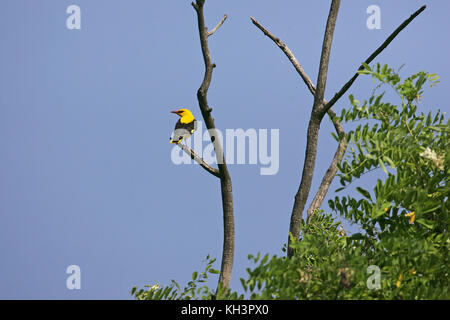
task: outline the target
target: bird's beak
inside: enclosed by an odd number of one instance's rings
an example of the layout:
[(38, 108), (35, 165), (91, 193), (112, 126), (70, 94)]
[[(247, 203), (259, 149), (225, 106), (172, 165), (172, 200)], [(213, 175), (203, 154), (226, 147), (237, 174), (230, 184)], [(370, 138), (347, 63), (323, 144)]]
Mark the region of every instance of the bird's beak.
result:
[(171, 113), (178, 114), (178, 111), (176, 109), (175, 111), (171, 111)]

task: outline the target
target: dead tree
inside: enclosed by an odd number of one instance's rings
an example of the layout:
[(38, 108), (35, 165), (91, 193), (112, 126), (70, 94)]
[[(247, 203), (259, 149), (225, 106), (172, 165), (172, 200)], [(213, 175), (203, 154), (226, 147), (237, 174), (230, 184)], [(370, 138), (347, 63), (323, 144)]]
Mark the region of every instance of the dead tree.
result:
[[(340, 0), (332, 0), (325, 30), (318, 75), (317, 83), (315, 87), (293, 54), (285, 44), (265, 28), (257, 21), (251, 17), (252, 22), (283, 51), (303, 80), (314, 97), (314, 101), (307, 131), (307, 142), (301, 180), (298, 190), (295, 196), (290, 222), (288, 244), (288, 256), (291, 257), (294, 252), (290, 246), (291, 238), (298, 239), (300, 235), (300, 229), (303, 212), (310, 192), (316, 161), (318, 137), (321, 123), (325, 114), (329, 114), (340, 140), (332, 161), (322, 180), (322, 181), (308, 210), (308, 221), (314, 210), (320, 207), (337, 172), (337, 167), (344, 155), (348, 144), (347, 138), (343, 129), (332, 109), (332, 107), (348, 90), (359, 75), (358, 71), (352, 77), (328, 102), (324, 98), (327, 78), (328, 66), (334, 30), (340, 4)], [(426, 8), (425, 4), (407, 19), (365, 60), (366, 65), (372, 62), (406, 26)], [(365, 67), (361, 64), (357, 71), (362, 70)]]
[(212, 116), (212, 108), (209, 107), (207, 97), (208, 90), (212, 79), (212, 74), (213, 70), (216, 66), (212, 61), (209, 49), (208, 38), (216, 32), (227, 19), (226, 14), (217, 25), (210, 32), (205, 25), (204, 13), (203, 11), (205, 0), (197, 0), (191, 3), (196, 12), (197, 16), (200, 39), (200, 43), (204, 61), (205, 69), (204, 77), (200, 87), (197, 92), (197, 97), (201, 113), (210, 136), (211, 141), (214, 146), (218, 168), (213, 167), (207, 163), (189, 147), (181, 143), (177, 145), (209, 173), (220, 179), (223, 214), (224, 237), (221, 267), (218, 288), (221, 286), (225, 288), (229, 287), (233, 265), (235, 241), (233, 200), (232, 189), (232, 183), (225, 159), (222, 144), (218, 136), (213, 117)]

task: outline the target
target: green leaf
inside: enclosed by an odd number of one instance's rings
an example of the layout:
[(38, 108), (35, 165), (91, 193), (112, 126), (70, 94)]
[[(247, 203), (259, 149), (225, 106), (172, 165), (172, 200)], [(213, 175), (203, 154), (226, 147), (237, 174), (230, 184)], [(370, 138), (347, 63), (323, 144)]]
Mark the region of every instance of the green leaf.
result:
[(421, 224), (428, 228), (428, 229), (432, 229), (434, 227), (434, 223), (431, 221), (421, 218), (419, 219), (416, 220), (416, 221)]
[(392, 159), (386, 156), (383, 156), (383, 160), (389, 163), (389, 166), (393, 169), (397, 168), (396, 167), (395, 164)]
[(218, 274), (221, 272), (219, 270), (212, 268), (210, 268), (209, 271), (210, 273), (214, 274)]
[(198, 273), (196, 270), (195, 272), (193, 272), (192, 276), (192, 280), (196, 281), (195, 280), (197, 279)]
[(423, 214), (435, 211), (442, 207), (442, 204), (438, 203), (440, 204), (436, 204), (432, 203), (434, 204), (430, 204), (431, 206), (426, 205), (423, 211), (422, 210), (422, 214)]
[(372, 71), (371, 68), (367, 63), (363, 62), (362, 61), (362, 65), (366, 70), (371, 71)]
[(385, 208), (379, 208), (373, 207), (372, 209), (372, 213), (371, 215), (372, 219), (376, 219), (386, 213), (387, 212), (383, 209)]
[(378, 160), (378, 161), (381, 168), (386, 174), (389, 174), (384, 164), (384, 163), (380, 157)]
[(366, 75), (371, 73), (371, 71), (367, 70), (358, 70), (357, 73), (362, 75)]
[(331, 134), (333, 138), (337, 141), (341, 140), (339, 139), (337, 135), (336, 137), (336, 134), (332, 132)]
[(371, 201), (372, 201), (370, 194), (368, 191), (360, 187), (357, 187), (356, 190), (365, 197)]
[(240, 281), (243, 287), (245, 292), (247, 292), (247, 285), (245, 279), (241, 278), (240, 277)]
[(269, 257), (269, 254), (266, 254), (261, 261), (260, 264), (263, 265), (266, 263)]

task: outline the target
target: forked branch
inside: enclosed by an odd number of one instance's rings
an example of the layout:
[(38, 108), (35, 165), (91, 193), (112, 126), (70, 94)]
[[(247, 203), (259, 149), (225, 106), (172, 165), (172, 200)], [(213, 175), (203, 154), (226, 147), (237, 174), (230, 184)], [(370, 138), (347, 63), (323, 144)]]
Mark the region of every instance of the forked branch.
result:
[[(308, 210), (308, 221), (314, 210), (320, 208), (321, 205), (336, 174), (338, 169), (337, 165), (341, 162), (347, 147), (347, 139), (342, 126), (331, 107), (328, 111), (330, 118), (335, 128), (337, 135), (342, 137), (339, 143), (331, 163), (323, 178), (320, 186)], [(311, 93), (315, 96), (316, 89), (310, 78), (306, 73), (292, 52), (284, 42), (273, 34), (252, 17), (250, 17), (254, 25), (257, 27), (268, 37), (282, 50), (294, 67), (305, 83)], [(324, 98), (323, 105), (327, 104), (327, 102)]]

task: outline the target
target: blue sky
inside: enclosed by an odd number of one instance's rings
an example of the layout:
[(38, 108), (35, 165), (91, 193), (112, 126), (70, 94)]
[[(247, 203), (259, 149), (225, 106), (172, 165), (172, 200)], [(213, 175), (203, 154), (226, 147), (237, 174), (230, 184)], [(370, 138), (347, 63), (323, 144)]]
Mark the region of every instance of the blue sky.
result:
[[(168, 111), (183, 105), (200, 117), (196, 96), (204, 71), (198, 36), (196, 15), (189, 1), (88, 0), (3, 0), (0, 12), (0, 237), (0, 299), (129, 299), (131, 286), (158, 283), (164, 285), (173, 279), (185, 284), (194, 270), (200, 270), (207, 253), (220, 259), (222, 246), (222, 217), (219, 181), (196, 165), (173, 165), (168, 139), (177, 117)], [(290, 215), (303, 164), (306, 128), (313, 98), (283, 53), (250, 22), (249, 16), (253, 16), (288, 45), (312, 79), (316, 80), (322, 40), (330, 1), (306, 1), (286, 0), (277, 2), (261, 0), (227, 1), (206, 1), (205, 12), (207, 25), (211, 28), (227, 13), (229, 19), (210, 40), (211, 54), (216, 65), (209, 94), (209, 100), (218, 129), (235, 128), (280, 129), (280, 167), (277, 175), (261, 176), (259, 165), (230, 165), (235, 205), (236, 243), (235, 261), (231, 286), (240, 290), (239, 278), (246, 275), (248, 253), (267, 252), (278, 255), (287, 237)], [(425, 70), (440, 74), (442, 83), (426, 92), (421, 104), (423, 111), (446, 109), (450, 48), (448, 40), (450, 2), (441, 0), (427, 1), (406, 0), (388, 1), (346, 0), (341, 3), (331, 55), (326, 95), (328, 99), (349, 79), (359, 65), (398, 25), (423, 4), (429, 7), (404, 30), (376, 60), (396, 68), (405, 63), (403, 75)], [(321, 129), (315, 178), (312, 191), (316, 189), (335, 151), (335, 143), (330, 134), (333, 129), (326, 119)], [(66, 267), (77, 264), (81, 269), (81, 290), (67, 290), (66, 285)], [(371, 79), (362, 77), (349, 90), (359, 101), (368, 98), (372, 87)], [(373, 3), (381, 7), (381, 30), (368, 30), (366, 8)], [(81, 8), (81, 30), (68, 30), (66, 8), (74, 3)], [(337, 112), (348, 105), (347, 93), (334, 107)], [(381, 171), (366, 177), (368, 184), (383, 176)], [(338, 183), (329, 191), (332, 197)]]

